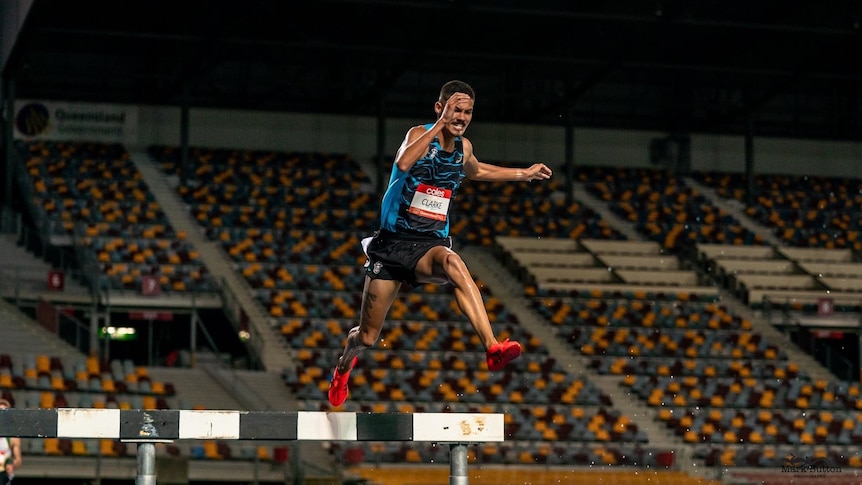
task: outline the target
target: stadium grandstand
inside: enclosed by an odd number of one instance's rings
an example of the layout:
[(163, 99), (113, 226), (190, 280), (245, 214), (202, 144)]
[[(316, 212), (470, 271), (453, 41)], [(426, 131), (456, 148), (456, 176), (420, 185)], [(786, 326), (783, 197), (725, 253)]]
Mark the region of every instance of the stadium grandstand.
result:
[[(468, 446), (469, 484), (841, 485), (862, 483), (862, 68), (845, 57), (862, 47), (862, 8), (850, 1), (807, 9), (799, 4), (726, 2), (721, 8), (675, 2), (624, 2), (602, 6), (577, 2), (401, 2), (326, 0), (286, 12), (281, 2), (148, 2), (119, 8), (115, 3), (12, 0), (0, 4), (3, 110), (0, 161), (0, 396), (17, 409), (217, 410), (355, 413), (502, 413), (505, 440)], [(488, 372), (481, 343), (446, 286), (425, 285), (400, 291), (378, 344), (361, 355), (346, 403), (334, 408), (326, 398), (331, 373), (360, 310), (365, 258), (359, 242), (379, 227), (379, 205), (402, 134), (411, 126), (430, 121), (439, 85), (455, 77), (471, 83), (478, 93), (470, 137), (481, 160), (511, 167), (543, 162), (555, 170), (551, 180), (528, 183), (466, 181), (455, 198), (451, 234), (480, 289), (495, 335), (521, 342), (524, 354), (499, 372)], [(414, 441), (248, 441), (217, 439), (161, 441), (155, 445), (158, 484), (426, 485), (452, 482), (448, 444)], [(113, 438), (22, 438), (23, 461), (14, 484), (121, 484), (138, 480), (138, 443)], [(421, 20), (452, 35), (435, 45)], [(476, 34), (483, 28), (501, 35), (492, 43)]]

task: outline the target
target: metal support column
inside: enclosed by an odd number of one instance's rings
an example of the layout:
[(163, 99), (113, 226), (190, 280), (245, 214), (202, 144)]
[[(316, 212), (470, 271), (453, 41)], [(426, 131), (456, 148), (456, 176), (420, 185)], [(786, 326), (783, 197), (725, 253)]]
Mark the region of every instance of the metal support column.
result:
[(4, 204), (10, 208), (14, 208), (14, 194), (13, 190), (15, 185), (16, 165), (14, 162), (18, 158), (15, 154), (14, 139), (14, 112), (15, 90), (15, 81), (10, 78), (5, 80), (4, 85), (4, 92), (3, 107), (5, 119), (3, 132), (4, 142), (2, 145), (5, 150), (5, 177), (3, 182), (5, 195), (4, 200), (0, 201), (0, 204)]
[(137, 445), (137, 473), (135, 485), (156, 485), (155, 460), (155, 445), (151, 442), (142, 442)]
[(469, 477), (467, 471), (468, 467), (467, 446), (465, 443), (450, 443), (450, 470), (449, 485), (468, 485), (469, 481)]

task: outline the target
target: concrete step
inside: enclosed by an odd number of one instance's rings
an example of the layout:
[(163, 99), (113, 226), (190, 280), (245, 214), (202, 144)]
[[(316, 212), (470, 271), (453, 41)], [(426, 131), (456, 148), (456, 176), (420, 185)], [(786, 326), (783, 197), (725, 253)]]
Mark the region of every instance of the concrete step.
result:
[(0, 299), (0, 331), (4, 337), (0, 341), (0, 353), (5, 353), (11, 355), (47, 355), (51, 357), (59, 357), (65, 362), (72, 363), (85, 355), (53, 333), (47, 330), (15, 306), (5, 300)]
[(154, 380), (173, 383), (177, 392), (175, 399), (182, 408), (187, 409), (198, 407), (209, 410), (243, 410), (242, 406), (238, 399), (226, 390), (202, 368), (182, 368), (160, 367), (148, 367), (149, 377)]

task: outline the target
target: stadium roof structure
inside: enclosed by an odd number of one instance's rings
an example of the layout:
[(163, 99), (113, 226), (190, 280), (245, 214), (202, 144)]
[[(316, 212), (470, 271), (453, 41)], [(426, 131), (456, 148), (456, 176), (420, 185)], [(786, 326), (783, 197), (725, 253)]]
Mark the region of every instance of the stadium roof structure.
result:
[(2, 77), (13, 82), (15, 98), (135, 104), (418, 118), (433, 116), (432, 103), (442, 82), (457, 78), (471, 83), (477, 92), (476, 120), (520, 124), (653, 130), (671, 133), (716, 133), (858, 141), (862, 138), (862, 5), (859, 1), (729, 0), (718, 2), (671, 0), (313, 0), (301, 2), (282, 0), (208, 0), (90, 1), (8, 0), (31, 6), (14, 37), (6, 33)]

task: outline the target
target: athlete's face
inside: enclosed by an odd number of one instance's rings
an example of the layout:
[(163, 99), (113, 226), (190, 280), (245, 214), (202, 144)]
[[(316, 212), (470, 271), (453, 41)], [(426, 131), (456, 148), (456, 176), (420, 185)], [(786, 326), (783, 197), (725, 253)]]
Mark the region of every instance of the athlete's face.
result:
[(472, 121), (474, 101), (471, 98), (456, 104), (453, 118), (449, 125), (450, 132), (454, 135), (460, 136), (464, 134), (468, 125)]
[(453, 104), (444, 105), (440, 102), (436, 103), (435, 109), (437, 112), (438, 116), (442, 116), (447, 120), (446, 127), (453, 136), (463, 136), (472, 119), (473, 114), (474, 100), (468, 96), (460, 93), (456, 95), (459, 99)]

